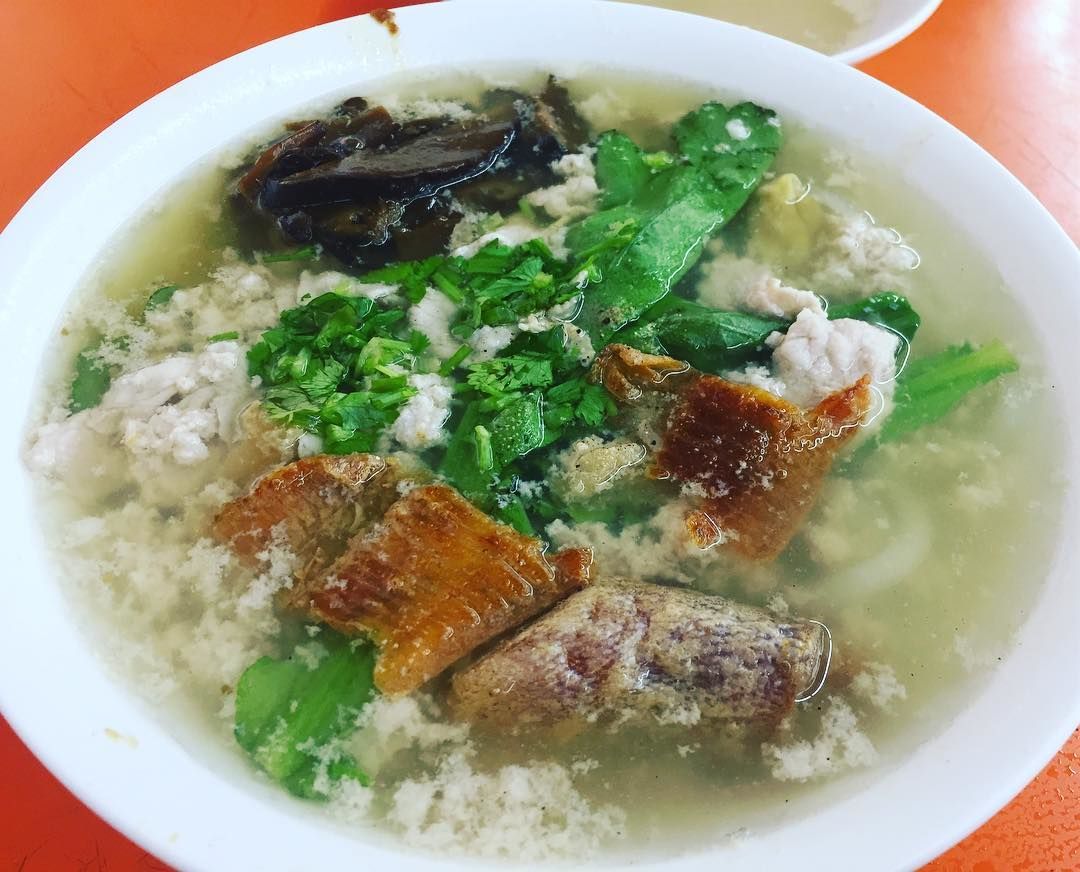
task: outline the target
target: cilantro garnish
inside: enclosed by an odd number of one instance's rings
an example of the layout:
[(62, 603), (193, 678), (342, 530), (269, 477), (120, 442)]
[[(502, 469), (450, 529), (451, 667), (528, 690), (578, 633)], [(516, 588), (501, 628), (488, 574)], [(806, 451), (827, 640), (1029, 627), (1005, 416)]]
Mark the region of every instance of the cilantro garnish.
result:
[(405, 374), (414, 367), (417, 355), (427, 346), (427, 338), (413, 330), (400, 339), (393, 334), (405, 317), (404, 309), (377, 311), (371, 300), (330, 292), (282, 313), (278, 326), (263, 333), (261, 340), (248, 351), (249, 374), (260, 377), (265, 385), (264, 403), (273, 420), (297, 426), (321, 436), (326, 453), (345, 453), (373, 450), (381, 432), (396, 420), (401, 405), (417, 392), (408, 385)]

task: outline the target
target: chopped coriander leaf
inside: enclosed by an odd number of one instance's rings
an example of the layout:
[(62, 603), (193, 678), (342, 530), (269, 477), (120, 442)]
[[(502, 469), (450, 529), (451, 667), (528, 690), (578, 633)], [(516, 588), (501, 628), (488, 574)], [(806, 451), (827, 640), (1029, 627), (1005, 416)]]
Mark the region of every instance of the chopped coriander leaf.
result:
[(411, 355), (411, 345), (404, 341), (380, 337), (376, 337), (369, 340), (363, 347), (356, 359), (355, 370), (358, 374), (373, 375), (382, 367), (392, 364), (399, 364)]
[(480, 300), (494, 300), (504, 298), (512, 294), (527, 291), (533, 289), (535, 280), (542, 272), (544, 264), (540, 257), (529, 257), (509, 272), (477, 288), (475, 293)]
[(418, 355), (425, 351), (430, 345), (430, 339), (421, 331), (414, 329), (410, 330), (408, 340), (414, 354)]
[(526, 388), (541, 388), (549, 386), (553, 380), (552, 365), (550, 360), (534, 353), (525, 353), (506, 357), (497, 357), (492, 360), (471, 364), (467, 381), (470, 386), (479, 392), (495, 396), (514, 392)]
[(507, 271), (509, 262), (515, 249), (496, 240), (492, 240), (464, 263), (463, 268), (466, 273), (472, 275), (489, 275), (498, 276)]
[(238, 331), (229, 331), (217, 334), (216, 334), (207, 338), (206, 342), (210, 344), (218, 342), (235, 340), (239, 339), (240, 335)]
[(617, 414), (617, 406), (607, 390), (600, 386), (589, 383), (584, 377), (576, 377), (554, 386), (545, 393), (544, 418), (553, 438), (561, 436), (564, 429), (572, 425), (577, 425), (593, 431), (601, 427), (605, 420)]
[(421, 344), (410, 332), (400, 339), (395, 332), (405, 316), (404, 309), (378, 311), (371, 300), (331, 292), (281, 314), (278, 326), (265, 332), (248, 353), (249, 373), (263, 379), (265, 408), (273, 420), (303, 428), (322, 437), (324, 450), (331, 454), (373, 450), (381, 432), (394, 423), (401, 405), (417, 392), (407, 384), (407, 372), (415, 362), (416, 347)]
[(285, 251), (262, 255), (259, 259), (264, 263), (269, 263), (299, 261), (310, 261), (319, 257), (320, 253), (320, 247), (316, 245), (310, 245)]

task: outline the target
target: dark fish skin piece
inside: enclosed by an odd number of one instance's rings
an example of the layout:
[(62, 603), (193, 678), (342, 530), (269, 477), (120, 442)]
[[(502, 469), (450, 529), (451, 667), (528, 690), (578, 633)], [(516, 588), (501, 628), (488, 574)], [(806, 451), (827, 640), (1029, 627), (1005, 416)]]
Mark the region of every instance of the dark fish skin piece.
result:
[(791, 712), (797, 697), (820, 686), (830, 647), (826, 629), (814, 621), (780, 619), (767, 611), (688, 590), (630, 581), (601, 581), (574, 595), (452, 677), (450, 708), (456, 718), (500, 730), (533, 729), (571, 730), (591, 723), (614, 727), (665, 724), (713, 727), (742, 727), (768, 734)]
[(414, 489), (396, 501), (370, 533), (355, 536), (339, 559), (296, 595), (296, 603), (313, 617), (344, 633), (370, 635), (380, 646), (374, 677), (376, 686), (384, 693), (409, 693), (473, 650), (521, 624), (588, 583), (591, 552), (579, 548), (547, 554), (545, 544), (491, 519), (449, 486), (436, 484)]

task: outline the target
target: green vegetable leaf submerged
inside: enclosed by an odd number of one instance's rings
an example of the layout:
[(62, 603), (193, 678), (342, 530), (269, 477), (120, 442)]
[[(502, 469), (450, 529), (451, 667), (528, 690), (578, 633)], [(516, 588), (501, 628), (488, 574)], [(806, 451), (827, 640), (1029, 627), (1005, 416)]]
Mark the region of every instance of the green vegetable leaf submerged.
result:
[(111, 385), (111, 376), (109, 368), (100, 360), (96, 353), (101, 343), (96, 342), (86, 348), (78, 354), (75, 363), (75, 374), (71, 385), (68, 408), (74, 413), (98, 406)]
[(354, 731), (356, 716), (374, 694), (373, 675), (375, 655), (372, 643), (361, 640), (349, 640), (325, 630), (317, 638), (283, 661), (264, 656), (246, 669), (238, 683), (234, 736), (261, 769), (296, 795), (307, 798), (326, 798), (332, 785), (346, 777), (367, 785), (368, 778), (336, 743)]
[(491, 428), (491, 442), (494, 464), (498, 471), (514, 460), (541, 446), (544, 441), (544, 425), (542, 395), (534, 392), (523, 396), (506, 407), (494, 418)]
[(878, 434), (878, 442), (883, 443), (895, 440), (918, 428), (938, 421), (954, 410), (970, 392), (1002, 375), (1019, 370), (1019, 363), (1002, 342), (996, 340), (978, 348), (968, 344), (950, 347), (937, 354), (910, 362), (898, 378), (895, 397), (895, 407)]
[(599, 136), (595, 159), (597, 184), (602, 189), (601, 207), (606, 209), (627, 203), (640, 193), (653, 174), (674, 165), (674, 157), (666, 152), (646, 153), (626, 135), (618, 131), (609, 131)]
[(180, 287), (176, 285), (168, 285), (157, 289), (149, 295), (144, 307), (144, 311), (149, 311), (167, 305)]

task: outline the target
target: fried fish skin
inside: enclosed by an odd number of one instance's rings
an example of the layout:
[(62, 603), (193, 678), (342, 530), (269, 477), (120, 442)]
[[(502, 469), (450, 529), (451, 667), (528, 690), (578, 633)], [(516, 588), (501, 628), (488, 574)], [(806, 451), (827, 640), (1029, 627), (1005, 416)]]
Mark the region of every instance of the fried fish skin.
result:
[(627, 580), (611, 580), (595, 584), (568, 598), (519, 633), (507, 639), (453, 677), (450, 704), (456, 718), (501, 729), (555, 729), (599, 723), (615, 727), (673, 723), (689, 726), (736, 726), (769, 732), (790, 713), (797, 698), (821, 686), (832, 645), (825, 627), (814, 621), (781, 619), (764, 610), (693, 591)]
[(414, 489), (396, 501), (371, 532), (357, 535), (323, 577), (306, 585), (304, 606), (313, 617), (347, 634), (368, 633), (381, 646), (375, 670), (375, 685), (384, 693), (409, 693), (482, 644), (519, 625), (588, 583), (591, 553), (583, 549), (569, 549), (549, 555), (544, 544), (488, 517), (448, 485), (434, 484)]
[(806, 517), (839, 450), (854, 436), (872, 406), (870, 382), (868, 376), (826, 398), (816, 408), (805, 410), (759, 388), (702, 373), (673, 358), (645, 354), (623, 345), (609, 345), (598, 357), (590, 376), (629, 409), (649, 418), (649, 430), (657, 434), (651, 476), (681, 482), (699, 499), (686, 518), (687, 535), (694, 544), (703, 549), (722, 544), (750, 560), (773, 560), (783, 551)]
[(228, 544), (243, 561), (251, 565), (259, 563), (258, 556), (277, 540), (297, 556), (298, 574), (305, 575), (334, 560), (354, 532), (379, 519), (398, 496), (397, 486), (401, 478), (401, 470), (395, 461), (368, 454), (314, 455), (275, 469), (256, 481), (248, 493), (225, 504), (212, 522), (212, 534), (219, 541)]

